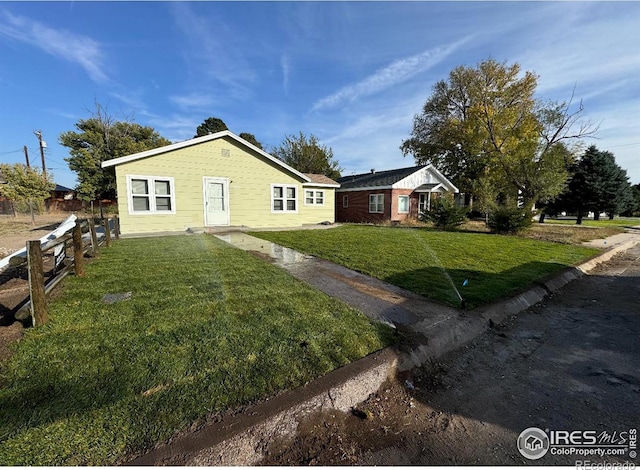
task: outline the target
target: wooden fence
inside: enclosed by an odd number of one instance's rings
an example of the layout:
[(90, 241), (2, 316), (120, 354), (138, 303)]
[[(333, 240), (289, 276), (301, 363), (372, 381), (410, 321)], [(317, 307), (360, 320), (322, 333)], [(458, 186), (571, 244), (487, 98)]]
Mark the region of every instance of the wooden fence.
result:
[[(21, 306), (15, 314), (15, 318), (19, 320), (25, 320), (31, 316), (33, 325), (42, 325), (48, 321), (48, 307), (46, 297), (64, 277), (73, 272), (78, 276), (84, 276), (84, 257), (86, 253), (95, 258), (99, 253), (101, 244), (109, 248), (112, 241), (112, 232), (115, 239), (119, 239), (120, 231), (118, 216), (101, 219), (102, 233), (98, 234), (95, 219), (78, 219), (74, 227), (62, 236), (49, 242), (41, 244), (40, 240), (26, 242), (27, 255), (23, 258), (12, 259), (12, 265), (26, 263), (28, 268), (29, 298), (26, 303)], [(45, 283), (44, 254), (53, 251), (53, 261), (52, 276)]]

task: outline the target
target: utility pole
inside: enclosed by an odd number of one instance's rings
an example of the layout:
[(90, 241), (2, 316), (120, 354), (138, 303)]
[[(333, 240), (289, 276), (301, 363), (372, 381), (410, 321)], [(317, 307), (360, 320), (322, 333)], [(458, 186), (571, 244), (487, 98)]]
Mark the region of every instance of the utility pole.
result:
[(30, 165), (28, 151), (26, 144), (24, 147), (23, 147), (26, 160), (26, 164), (27, 168), (30, 168)]
[(44, 150), (45, 145), (46, 147), (46, 142), (43, 141), (42, 137), (42, 133), (40, 130), (33, 131), (39, 141), (39, 144), (42, 163), (43, 176), (46, 178), (47, 174), (46, 173), (45, 159)]

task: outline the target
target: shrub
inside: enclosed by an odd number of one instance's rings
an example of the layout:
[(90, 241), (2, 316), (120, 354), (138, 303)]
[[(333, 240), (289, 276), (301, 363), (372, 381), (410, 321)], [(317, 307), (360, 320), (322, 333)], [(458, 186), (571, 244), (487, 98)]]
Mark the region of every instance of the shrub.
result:
[(533, 222), (531, 211), (525, 209), (514, 207), (503, 207), (498, 208), (489, 215), (488, 222), (488, 226), (491, 231), (495, 233), (508, 234), (514, 234), (522, 231), (530, 227)]
[(466, 219), (466, 208), (457, 206), (453, 200), (453, 198), (443, 195), (434, 203), (433, 208), (429, 211), (421, 213), (419, 217), (421, 221), (432, 222), (436, 228), (439, 228), (445, 230), (450, 230), (464, 223)]

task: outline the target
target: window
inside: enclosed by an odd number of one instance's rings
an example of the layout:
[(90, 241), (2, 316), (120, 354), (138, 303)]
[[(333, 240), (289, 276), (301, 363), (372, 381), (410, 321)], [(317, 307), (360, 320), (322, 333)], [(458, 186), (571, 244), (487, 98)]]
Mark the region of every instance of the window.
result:
[(369, 194), (369, 213), (384, 213), (384, 194)]
[(348, 208), (348, 195), (344, 195), (343, 198), (343, 208)]
[(272, 185), (272, 212), (297, 212), (297, 186), (276, 185)]
[(424, 193), (420, 193), (419, 196), (419, 213), (423, 213), (428, 211), (429, 209), (428, 205), (429, 201), (428, 194)]
[(320, 206), (324, 205), (324, 190), (305, 190), (305, 205), (318, 205)]
[(175, 199), (174, 182), (173, 178), (168, 177), (133, 176), (127, 175), (127, 184), (129, 196), (129, 214), (138, 214), (175, 213)]
[(409, 196), (405, 195), (402, 195), (398, 196), (398, 213), (409, 213)]

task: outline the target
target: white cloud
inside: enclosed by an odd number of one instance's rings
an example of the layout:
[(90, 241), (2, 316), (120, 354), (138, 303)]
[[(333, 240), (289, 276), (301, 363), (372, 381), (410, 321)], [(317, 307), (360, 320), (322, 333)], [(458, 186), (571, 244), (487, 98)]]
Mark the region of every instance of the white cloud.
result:
[(291, 72), (291, 65), (290, 58), (284, 53), (281, 57), (281, 66), (283, 77), (283, 88), (286, 94), (288, 92), (290, 72)]
[(467, 37), (450, 45), (429, 49), (419, 54), (398, 60), (385, 67), (378, 70), (373, 74), (361, 81), (344, 87), (335, 93), (319, 100), (312, 106), (312, 111), (336, 108), (362, 97), (370, 96), (407, 80), (416, 75), (429, 69), (444, 60), (472, 37)]
[(8, 37), (36, 47), (51, 55), (79, 65), (85, 70), (93, 81), (99, 83), (106, 83), (110, 78), (103, 69), (104, 54), (99, 43), (91, 38), (64, 30), (53, 29), (39, 22), (20, 16), (15, 16), (5, 11), (2, 14), (4, 21), (0, 23), (0, 35)]
[(195, 108), (199, 109), (204, 108), (210, 108), (215, 102), (215, 98), (208, 94), (203, 94), (194, 92), (187, 95), (181, 95), (183, 96), (176, 95), (169, 97), (169, 100), (176, 105), (182, 108), (186, 108), (191, 109)]

